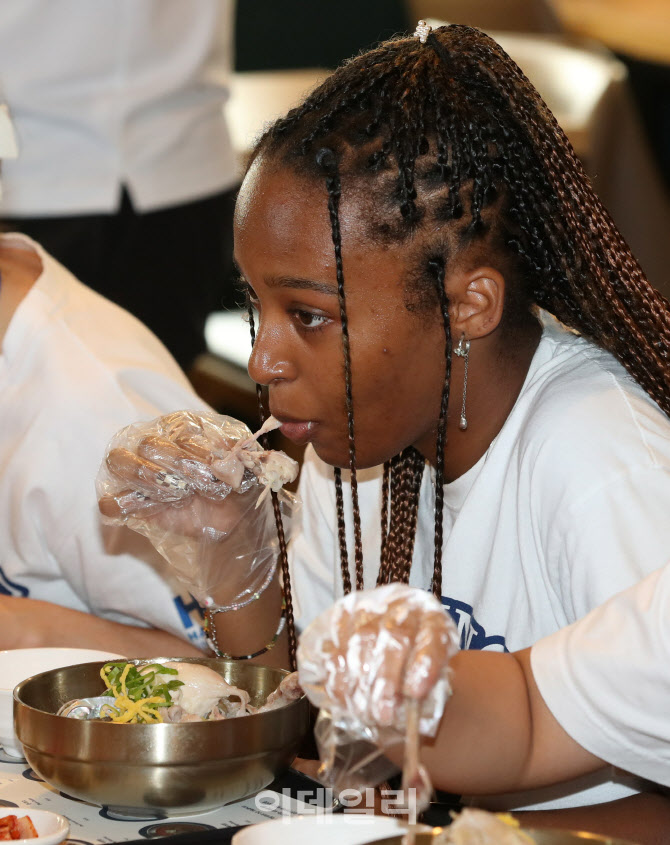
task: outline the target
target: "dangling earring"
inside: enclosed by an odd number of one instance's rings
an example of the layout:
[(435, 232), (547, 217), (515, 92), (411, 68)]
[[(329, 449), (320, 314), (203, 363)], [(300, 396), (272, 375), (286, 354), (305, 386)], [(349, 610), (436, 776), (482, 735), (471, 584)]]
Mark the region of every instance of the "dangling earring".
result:
[(464, 359), (464, 377), (461, 414), (459, 424), (459, 429), (463, 431), (467, 430), (468, 424), (466, 414), (466, 400), (467, 386), (468, 368), (470, 345), (470, 341), (465, 339), (465, 335), (462, 335), (454, 351), (454, 354)]

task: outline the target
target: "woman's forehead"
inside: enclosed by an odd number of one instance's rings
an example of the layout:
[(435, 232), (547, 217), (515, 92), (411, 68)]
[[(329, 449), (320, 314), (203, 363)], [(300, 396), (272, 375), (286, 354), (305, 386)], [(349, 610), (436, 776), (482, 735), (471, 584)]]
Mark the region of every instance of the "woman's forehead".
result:
[[(327, 244), (329, 251), (333, 249), (332, 231), (328, 191), (325, 180), (314, 179), (296, 172), (288, 166), (276, 166), (259, 156), (252, 164), (244, 179), (238, 195), (235, 214), (236, 245), (241, 245), (250, 238), (255, 240), (259, 238), (286, 241), (287, 248), (296, 241), (304, 243), (307, 239), (320, 248)], [(366, 236), (361, 210), (354, 196), (345, 191), (340, 203), (339, 220), (343, 243), (360, 248), (375, 248), (375, 244)]]
[(327, 214), (327, 194), (323, 186), (319, 192), (319, 186), (304, 178), (300, 177), (287, 167), (277, 167), (259, 156), (252, 164), (244, 178), (238, 196), (235, 213), (235, 225), (241, 228), (252, 221), (256, 224), (263, 221), (267, 224), (272, 224), (272, 218), (312, 214), (321, 210)]
[(241, 186), (236, 206), (235, 219), (235, 250), (262, 250), (266, 252), (294, 252), (300, 249), (310, 249), (317, 242), (330, 240), (326, 204), (315, 202), (314, 192), (298, 185), (288, 172), (280, 171), (274, 172), (252, 167)]
[[(240, 190), (235, 219), (235, 255), (237, 263), (248, 281), (255, 286), (261, 280), (299, 278), (336, 284), (336, 259), (326, 183), (293, 172), (290, 168), (274, 169), (253, 163)], [(361, 210), (353, 198), (350, 202), (343, 196), (340, 211), (343, 267), (348, 291), (363, 295), (378, 288), (402, 287), (401, 283), (406, 274), (407, 257), (401, 244), (381, 244), (367, 234)]]

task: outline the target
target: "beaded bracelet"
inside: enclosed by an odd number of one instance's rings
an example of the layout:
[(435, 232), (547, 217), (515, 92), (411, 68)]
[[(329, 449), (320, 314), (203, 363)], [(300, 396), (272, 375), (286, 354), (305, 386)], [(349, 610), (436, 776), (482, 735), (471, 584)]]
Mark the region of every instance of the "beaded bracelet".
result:
[(262, 584), (251, 596), (241, 601), (234, 602), (228, 605), (215, 605), (213, 599), (208, 598), (205, 604), (205, 608), (212, 613), (236, 611), (246, 607), (261, 597), (261, 596), (270, 585), (275, 575), (277, 567), (277, 561), (275, 560)]
[(214, 615), (218, 612), (217, 609), (207, 609), (206, 617), (204, 627), (207, 641), (210, 647), (217, 657), (224, 658), (230, 660), (248, 660), (263, 655), (269, 651), (274, 647), (285, 627), (286, 621), (283, 610), (277, 630), (272, 639), (268, 644), (259, 650), (250, 654), (238, 656), (223, 652), (219, 648), (217, 641), (216, 629), (214, 621)]

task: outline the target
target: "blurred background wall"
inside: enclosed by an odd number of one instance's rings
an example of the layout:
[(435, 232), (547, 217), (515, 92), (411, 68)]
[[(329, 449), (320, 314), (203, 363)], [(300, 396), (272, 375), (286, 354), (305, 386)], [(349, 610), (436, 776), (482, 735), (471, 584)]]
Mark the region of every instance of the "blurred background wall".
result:
[[(581, 156), (595, 186), (655, 287), (670, 296), (670, 239), (666, 236), (670, 226), (670, 0), (388, 0), (313, 2), (309, 0), (239, 0), (236, 15), (236, 71), (241, 72), (333, 68), (344, 59), (396, 33), (412, 32), (418, 18), (476, 26), (494, 35), (508, 33), (513, 36), (506, 47), (546, 99)], [(296, 90), (310, 78), (294, 76)]]

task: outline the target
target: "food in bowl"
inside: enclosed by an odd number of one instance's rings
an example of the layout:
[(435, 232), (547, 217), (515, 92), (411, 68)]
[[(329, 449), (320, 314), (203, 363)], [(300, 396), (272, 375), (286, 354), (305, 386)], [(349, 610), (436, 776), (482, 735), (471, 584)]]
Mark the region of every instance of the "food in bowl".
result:
[(264, 703), (257, 706), (251, 705), (249, 692), (227, 682), (222, 675), (206, 665), (176, 661), (168, 661), (163, 663), (111, 662), (104, 665), (100, 673), (107, 690), (97, 699), (76, 699), (63, 705), (57, 714), (73, 718), (99, 719), (119, 723), (171, 723), (221, 720), (256, 714), (280, 707), (304, 696), (295, 672), (283, 678), (277, 689), (270, 693)]
[(467, 808), (454, 817), (454, 821), (434, 837), (433, 845), (534, 845), (535, 840), (520, 828), (519, 822), (512, 816), (506, 813), (496, 814), (484, 810)]
[[(16, 807), (10, 808), (0, 808), (0, 841), (11, 841), (16, 845), (29, 841), (33, 845), (56, 845), (66, 839), (69, 833), (70, 826), (66, 818), (60, 814), (44, 810), (31, 809), (27, 813)], [(2, 831), (6, 833), (11, 830), (10, 836), (3, 838)]]
[(18, 817), (14, 814), (0, 818), (0, 841), (8, 841), (22, 839), (37, 838), (38, 834), (33, 822), (29, 816)]

